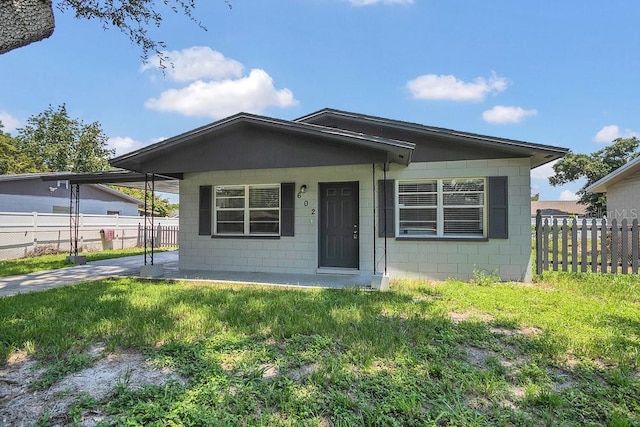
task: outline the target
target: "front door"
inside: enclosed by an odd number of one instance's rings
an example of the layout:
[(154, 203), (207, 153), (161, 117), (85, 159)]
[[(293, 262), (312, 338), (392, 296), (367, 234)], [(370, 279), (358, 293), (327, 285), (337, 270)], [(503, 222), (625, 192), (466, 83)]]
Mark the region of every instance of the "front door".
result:
[(320, 237), (319, 252), (319, 267), (344, 268), (359, 268), (359, 182), (355, 182), (323, 183), (319, 184), (321, 206), (319, 232)]

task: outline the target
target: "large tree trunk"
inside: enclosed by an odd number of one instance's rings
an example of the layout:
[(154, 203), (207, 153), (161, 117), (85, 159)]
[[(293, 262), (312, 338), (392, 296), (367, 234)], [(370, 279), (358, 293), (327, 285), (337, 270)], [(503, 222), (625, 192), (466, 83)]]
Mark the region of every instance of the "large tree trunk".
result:
[(0, 0), (0, 54), (21, 47), (48, 37), (53, 33), (54, 27), (54, 18), (51, 0)]

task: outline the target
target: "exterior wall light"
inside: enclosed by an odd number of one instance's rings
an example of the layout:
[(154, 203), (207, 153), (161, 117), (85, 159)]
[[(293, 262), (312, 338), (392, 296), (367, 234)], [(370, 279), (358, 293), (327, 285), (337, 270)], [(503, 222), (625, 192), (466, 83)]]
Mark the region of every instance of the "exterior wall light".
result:
[(300, 198), (302, 194), (304, 194), (306, 192), (307, 188), (308, 187), (304, 184), (300, 186), (299, 191), (297, 195), (298, 198)]

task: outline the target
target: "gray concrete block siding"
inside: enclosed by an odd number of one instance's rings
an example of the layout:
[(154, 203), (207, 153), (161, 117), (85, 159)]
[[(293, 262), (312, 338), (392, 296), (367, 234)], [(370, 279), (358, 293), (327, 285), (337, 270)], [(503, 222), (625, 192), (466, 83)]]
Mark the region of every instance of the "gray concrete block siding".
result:
[[(373, 208), (377, 198), (374, 194), (374, 181), (384, 178), (381, 168), (377, 165), (374, 178), (371, 164), (341, 166), (284, 168), (186, 173), (180, 187), (181, 214), (180, 219), (180, 268), (190, 270), (314, 274), (318, 273), (318, 184), (324, 182), (359, 181), (359, 275), (367, 276), (384, 271), (384, 238), (379, 237), (373, 228), (378, 224)], [(509, 217), (508, 222), (509, 237), (505, 239), (474, 240), (401, 240), (389, 237), (386, 241), (388, 274), (393, 278), (416, 277), (438, 280), (453, 278), (466, 280), (473, 277), (475, 269), (498, 274), (504, 280), (528, 280), (530, 272), (530, 163), (530, 158), (506, 158), (487, 160), (473, 160), (412, 163), (408, 166), (392, 164), (387, 174), (387, 179), (401, 180), (412, 179), (508, 176)], [(296, 182), (296, 188), (304, 184), (308, 190), (295, 200), (295, 236), (276, 239), (220, 239), (198, 235), (199, 187), (205, 185), (279, 184), (283, 182)]]
[(607, 200), (607, 209), (606, 216), (608, 220), (616, 219), (619, 221), (626, 218), (629, 222), (635, 219), (640, 219), (640, 173), (636, 173), (627, 178), (614, 184), (608, 189), (606, 194)]

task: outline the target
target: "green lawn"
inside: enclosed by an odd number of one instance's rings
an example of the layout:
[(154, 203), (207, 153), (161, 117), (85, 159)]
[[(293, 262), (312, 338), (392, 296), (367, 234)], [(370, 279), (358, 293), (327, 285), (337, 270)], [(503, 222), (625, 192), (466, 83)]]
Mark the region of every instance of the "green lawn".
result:
[(140, 350), (156, 365), (174, 369), (188, 381), (185, 385), (175, 382), (133, 390), (121, 383), (100, 401), (80, 395), (65, 420), (72, 424), (84, 410), (105, 414), (104, 425), (317, 425), (321, 426), (386, 425), (597, 425), (625, 426), (640, 425), (640, 280), (635, 276), (603, 276), (548, 274), (539, 283), (482, 285), (457, 282), (432, 283), (407, 281), (394, 283), (390, 292), (316, 290), (124, 279), (105, 280), (41, 292), (0, 298), (0, 364), (18, 351), (40, 361), (44, 371), (30, 384), (31, 390), (45, 390), (70, 374), (97, 362), (85, 352), (94, 343), (104, 343), (107, 351)]
[[(0, 277), (5, 277), (15, 275), (27, 274), (38, 271), (49, 270), (69, 267), (73, 265), (66, 260), (68, 254), (56, 254), (54, 255), (47, 255), (25, 258), (5, 260), (0, 260)], [(96, 252), (84, 252), (79, 255), (87, 256), (87, 261), (93, 261), (144, 254), (144, 248), (130, 248), (119, 250), (108, 250)], [(158, 252), (169, 250), (165, 248), (157, 248), (153, 251)]]

